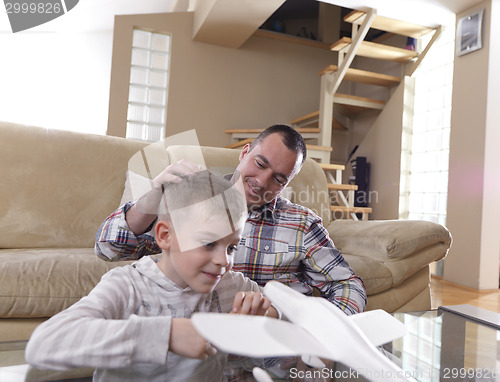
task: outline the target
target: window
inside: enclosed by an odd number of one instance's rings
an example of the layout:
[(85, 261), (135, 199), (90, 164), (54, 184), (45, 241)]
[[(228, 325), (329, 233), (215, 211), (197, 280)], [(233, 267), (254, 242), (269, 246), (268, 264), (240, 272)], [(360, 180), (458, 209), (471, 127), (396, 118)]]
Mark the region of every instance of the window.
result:
[(151, 142), (160, 141), (165, 135), (166, 115), (167, 93), (169, 74), (171, 36), (163, 34), (150, 32), (136, 29), (133, 33), (131, 68), (126, 137)]
[[(453, 74), (454, 46), (455, 41), (454, 26), (444, 26), (441, 35), (433, 45), (417, 70), (414, 83), (412, 113), (411, 121), (403, 128), (401, 167), (400, 200), (400, 218), (432, 221), (446, 226), (449, 159), (449, 150), (451, 119), (451, 105)], [(443, 271), (443, 262), (438, 262), (431, 265), (431, 273), (440, 275)]]
[(446, 219), (449, 155), (449, 144), (451, 117), (451, 103), (453, 72), (454, 46), (454, 27), (443, 27), (442, 34), (432, 47), (416, 73), (414, 94), (413, 117), (411, 128), (405, 128), (403, 135), (403, 145), (400, 208), (400, 218), (432, 221), (445, 225)]

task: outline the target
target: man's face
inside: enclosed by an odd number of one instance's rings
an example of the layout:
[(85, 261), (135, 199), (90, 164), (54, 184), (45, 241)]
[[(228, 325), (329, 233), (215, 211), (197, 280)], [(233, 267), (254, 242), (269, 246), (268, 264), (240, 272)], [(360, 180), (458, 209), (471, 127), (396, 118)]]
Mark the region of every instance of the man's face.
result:
[(244, 146), (240, 154), (240, 163), (237, 168), (243, 184), (246, 199), (249, 209), (260, 207), (276, 198), (280, 194), (300, 168), (302, 161), (302, 155), (295, 152), (287, 148), (283, 143), (281, 134), (275, 133), (268, 136), (251, 150), (249, 145)]

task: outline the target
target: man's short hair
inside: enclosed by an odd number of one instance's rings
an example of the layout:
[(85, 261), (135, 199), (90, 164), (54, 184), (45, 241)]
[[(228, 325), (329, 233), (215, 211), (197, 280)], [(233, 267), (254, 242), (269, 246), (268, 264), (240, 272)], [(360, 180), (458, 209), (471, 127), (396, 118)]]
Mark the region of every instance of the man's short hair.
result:
[[(205, 217), (219, 216), (224, 215), (229, 219), (233, 227), (239, 226), (240, 221), (246, 219), (248, 213), (245, 196), (235, 186), (231, 181), (225, 179), (221, 176), (206, 170), (180, 177), (180, 182), (169, 182), (163, 185), (164, 190), (160, 207), (159, 220), (169, 219), (172, 211), (181, 212), (184, 208), (186, 213), (185, 218), (186, 221), (193, 220)], [(193, 211), (193, 207), (199, 209)]]
[(307, 152), (306, 145), (302, 136), (302, 135), (289, 125), (283, 124), (277, 124), (269, 127), (260, 133), (250, 145), (250, 151), (267, 137), (272, 134), (276, 133), (281, 134), (284, 145), (290, 150), (302, 155), (302, 165), (307, 157)]

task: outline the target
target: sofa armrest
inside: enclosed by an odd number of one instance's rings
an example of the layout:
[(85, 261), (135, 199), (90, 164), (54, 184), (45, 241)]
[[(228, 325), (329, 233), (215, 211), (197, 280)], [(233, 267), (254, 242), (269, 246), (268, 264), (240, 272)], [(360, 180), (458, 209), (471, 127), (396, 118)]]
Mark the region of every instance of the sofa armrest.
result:
[[(391, 220), (379, 221), (366, 221), (336, 220), (328, 225), (327, 229), (336, 246), (342, 253), (356, 274), (363, 279), (368, 295), (379, 293), (400, 285), (426, 267), (431, 263), (442, 259), (447, 255), (452, 239), (449, 231), (444, 227), (435, 223), (424, 221)], [(410, 294), (408, 298), (416, 297)]]
[(383, 262), (404, 259), (419, 251), (437, 244), (445, 250), (432, 261), (438, 261), (445, 257), (452, 242), (451, 233), (443, 226), (434, 222), (411, 220), (381, 220), (367, 221), (335, 220), (328, 225), (327, 229), (336, 246), (341, 252), (361, 256), (369, 257)]

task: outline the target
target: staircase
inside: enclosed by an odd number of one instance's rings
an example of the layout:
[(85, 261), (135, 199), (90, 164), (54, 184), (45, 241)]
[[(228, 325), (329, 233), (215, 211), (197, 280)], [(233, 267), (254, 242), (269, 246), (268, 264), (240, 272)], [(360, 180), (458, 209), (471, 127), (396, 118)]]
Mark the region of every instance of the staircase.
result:
[[(349, 68), (355, 56), (366, 57), (381, 60), (397, 62), (405, 65), (405, 75), (412, 75), (432, 44), (439, 37), (440, 30), (403, 22), (381, 16), (377, 16), (375, 10), (368, 12), (354, 10), (345, 17), (344, 21), (352, 24), (352, 38), (344, 37), (332, 45), (329, 49), (338, 52), (338, 65), (330, 65), (320, 72), (321, 80), (321, 93), (317, 125), (320, 129), (318, 140), (318, 145), (331, 145), (331, 130), (330, 125), (333, 118), (333, 104), (340, 105), (340, 109), (343, 114), (350, 118), (366, 110), (382, 110), (386, 104), (383, 100), (369, 99), (350, 95), (338, 94), (337, 90), (343, 80), (389, 88), (396, 86), (400, 83), (401, 78), (384, 74), (351, 68)], [(382, 44), (377, 42), (363, 41), (370, 28), (373, 28), (387, 32), (413, 38), (417, 40), (429, 33), (434, 33), (433, 37), (422, 52)], [(300, 127), (306, 126), (303, 124), (296, 124)], [(416, 42), (417, 47), (422, 44)]]
[[(325, 173), (332, 198), (335, 202), (331, 207), (333, 219), (344, 218), (358, 219), (359, 214), (363, 220), (368, 220), (368, 214), (372, 212), (372, 208), (354, 207), (356, 185), (342, 184), (342, 173), (345, 169), (345, 165), (329, 164), (332, 148), (332, 129), (347, 130), (334, 116), (334, 110), (349, 119), (369, 110), (379, 112), (384, 109), (386, 101), (353, 95), (336, 93), (343, 80), (373, 85), (389, 89), (396, 86), (401, 82), (401, 78), (385, 74), (351, 68), (350, 66), (355, 56), (367, 57), (379, 60), (393, 61), (402, 64), (402, 74), (411, 76), (425, 56), (430, 47), (440, 34), (440, 28), (433, 29), (375, 15), (376, 11), (363, 12), (355, 10), (347, 15), (343, 20), (352, 24), (352, 37), (344, 37), (330, 46), (330, 50), (338, 53), (338, 65), (329, 65), (319, 73), (321, 79), (320, 102), (319, 109), (294, 119), (290, 122), (303, 136), (307, 143), (308, 155), (319, 162)], [(401, 48), (364, 40), (370, 28), (373, 28), (393, 34), (397, 34), (415, 39), (417, 49), (413, 50)], [(225, 132), (232, 135), (231, 148), (240, 147), (254, 139), (261, 130), (236, 130), (230, 129)], [(421, 44), (419, 38), (430, 33), (434, 33), (426, 47), (419, 52), (418, 48)], [(315, 140), (314, 144), (310, 144), (310, 140)]]
[(354, 205), (355, 191), (357, 191), (358, 187), (357, 185), (347, 184), (342, 184), (342, 173), (345, 169), (344, 165), (324, 163), (319, 163), (326, 175), (328, 184), (327, 184), (330, 195), (330, 200), (333, 202), (330, 208), (332, 213), (332, 219), (338, 219), (351, 218), (354, 220), (358, 220), (358, 214), (361, 214), (362, 220), (368, 220), (368, 214), (372, 212), (372, 209), (367, 207), (355, 207)]

